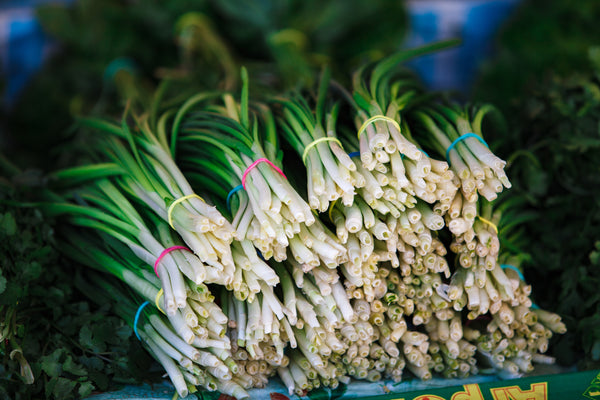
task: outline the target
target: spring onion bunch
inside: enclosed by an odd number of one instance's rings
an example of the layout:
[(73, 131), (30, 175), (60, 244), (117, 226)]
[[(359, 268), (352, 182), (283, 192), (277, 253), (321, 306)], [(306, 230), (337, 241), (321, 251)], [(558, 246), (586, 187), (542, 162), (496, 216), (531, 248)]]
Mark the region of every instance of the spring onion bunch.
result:
[[(165, 223), (155, 218), (151, 228), (125, 196), (107, 179), (99, 179), (92, 184), (79, 188), (67, 197), (56, 199), (53, 203), (44, 204), (44, 210), (47, 215), (65, 215), (70, 224), (86, 227), (105, 232), (123, 244), (140, 259), (147, 263), (150, 270), (154, 267), (157, 276), (164, 291), (165, 312), (169, 315), (176, 315), (185, 307), (188, 294), (186, 284), (203, 285), (205, 281), (219, 280), (219, 271), (204, 265), (196, 255), (190, 252), (174, 252), (155, 266), (155, 263), (168, 247), (182, 244), (172, 236)], [(86, 168), (61, 172), (63, 176), (86, 171)]]
[(215, 207), (210, 205), (194, 192), (169, 153), (162, 130), (156, 133), (150, 129), (148, 119), (134, 116), (134, 128), (129, 127), (126, 112), (120, 126), (108, 121), (93, 119), (83, 119), (82, 124), (109, 135), (98, 138), (96, 157), (103, 157), (100, 161), (108, 161), (116, 164), (123, 172), (116, 182), (124, 191), (133, 195), (176, 230), (186, 244), (203, 262), (223, 272), (217, 275), (226, 283), (232, 282), (235, 269), (231, 246), (235, 233), (233, 227)]
[(541, 309), (533, 304), (529, 297), (531, 286), (525, 284), (522, 278), (522, 274), (512, 267), (505, 270), (505, 275), (510, 283), (514, 298), (508, 301), (502, 300), (490, 305), (490, 319), (477, 329), (479, 321), (474, 320), (474, 327), (467, 328), (465, 334), (471, 337), (478, 350), (477, 354), (483, 366), (490, 367), (499, 374), (511, 377), (517, 376), (533, 371), (533, 363), (554, 363), (554, 358), (542, 354), (547, 351), (549, 340), (555, 332), (561, 334), (566, 332), (566, 327), (557, 314)]
[(229, 335), (232, 339), (234, 350), (234, 359), (246, 369), (255, 387), (264, 385), (270, 376), (295, 367), (291, 364), (292, 354), (307, 358), (315, 362), (319, 370), (323, 369), (329, 356), (333, 353), (342, 353), (346, 347), (338, 338), (340, 333), (352, 329), (352, 323), (356, 321), (353, 310), (337, 271), (320, 265), (307, 271), (291, 257), (280, 264), (272, 262), (281, 280), (281, 290), (278, 296), (255, 300), (251, 303), (234, 300), (228, 303), (230, 326)]
[(244, 83), (240, 104), (230, 95), (223, 95), (222, 102), (211, 104), (201, 104), (198, 98), (192, 98), (179, 109), (173, 123), (173, 137), (179, 137), (177, 141), (181, 150), (181, 161), (196, 179), (196, 185), (208, 188), (227, 182), (233, 191), (237, 185), (237, 193), (229, 193), (240, 198), (232, 210), (233, 219), (232, 223), (240, 240), (249, 239), (265, 259), (286, 260), (289, 252), (298, 262), (315, 267), (321, 263), (333, 269), (346, 258), (346, 250), (314, 215), (309, 205), (289, 182), (281, 165), (274, 120), (271, 111), (262, 103), (248, 103), (248, 84), (247, 75), (243, 74)]
[(365, 179), (357, 169), (357, 165), (343, 147), (341, 141), (337, 138), (336, 127), (339, 110), (339, 104), (329, 105), (330, 81), (328, 70), (322, 73), (315, 106), (309, 104), (310, 98), (300, 93), (293, 93), (288, 96), (278, 96), (272, 100), (277, 111), (277, 121), (280, 135), (288, 142), (301, 158), (306, 168), (307, 190), (308, 202), (312, 209), (324, 212), (328, 210), (331, 202), (341, 201), (345, 206), (352, 206), (357, 195), (357, 189), (364, 187), (367, 183)]
[(447, 46), (449, 43), (436, 43), (416, 50), (403, 52), (391, 56), (375, 64), (371, 69), (363, 68), (354, 74), (352, 95), (356, 112), (356, 134), (362, 167), (371, 173), (376, 180), (383, 184), (381, 173), (387, 177), (387, 185), (382, 185), (382, 191), (371, 191), (376, 202), (387, 201), (400, 211), (414, 207), (418, 198), (430, 204), (438, 202), (447, 206), (456, 191), (456, 186), (453, 181), (453, 175), (446, 162), (433, 159), (418, 146), (412, 137), (411, 130), (406, 123), (404, 114), (410, 112), (410, 108), (426, 99), (426, 95), (410, 74), (398, 69), (398, 64), (412, 57)]
[[(205, 284), (193, 285), (186, 281), (187, 298), (185, 306), (173, 314), (166, 314), (166, 291), (161, 290), (161, 280), (147, 270), (142, 259), (112, 235), (105, 233), (102, 229), (91, 232), (66, 228), (61, 231), (61, 249), (71, 257), (81, 263), (104, 273), (108, 272), (122, 281), (121, 285), (105, 277), (94, 275), (82, 289), (97, 301), (108, 297), (115, 303), (117, 311), (132, 327), (136, 335), (154, 357), (164, 368), (179, 395), (183, 397), (200, 387), (210, 391), (219, 390), (243, 399), (249, 395), (233, 378), (238, 368), (230, 352), (231, 344), (226, 332), (227, 318), (216, 304), (209, 288)], [(68, 217), (71, 221), (83, 226), (88, 224), (76, 221), (74, 217)]]
[[(109, 134), (98, 139), (98, 150), (94, 155), (98, 158), (112, 162), (121, 172), (115, 182), (125, 192), (133, 196), (166, 222), (180, 235), (184, 242), (200, 259), (204, 266), (196, 272), (196, 281), (222, 284), (234, 292), (239, 299), (252, 298), (259, 290), (255, 286), (248, 288), (245, 277), (266, 283), (271, 287), (277, 284), (278, 278), (270, 267), (258, 257), (254, 248), (250, 242), (235, 240), (236, 232), (231, 224), (215, 206), (211, 206), (200, 196), (196, 194), (172, 158), (165, 130), (165, 118), (160, 119), (154, 128), (150, 127), (152, 118), (141, 116), (134, 116), (134, 129), (130, 128), (124, 119), (120, 127), (108, 121), (93, 119), (82, 119), (84, 125)], [(57, 179), (71, 179), (64, 170), (56, 175)], [(101, 170), (101, 166), (89, 166), (86, 171)]]
[(460, 182), (461, 195), (468, 202), (473, 202), (477, 200), (479, 194), (489, 201), (495, 200), (504, 187), (510, 188), (511, 184), (504, 170), (506, 162), (492, 153), (482, 135), (482, 127), (483, 121), (487, 115), (493, 115), (495, 109), (490, 105), (479, 106), (475, 105), (460, 106), (456, 104), (433, 104), (413, 112), (414, 117), (424, 126), (423, 136), (429, 135), (429, 137), (418, 137), (439, 154), (445, 157)]

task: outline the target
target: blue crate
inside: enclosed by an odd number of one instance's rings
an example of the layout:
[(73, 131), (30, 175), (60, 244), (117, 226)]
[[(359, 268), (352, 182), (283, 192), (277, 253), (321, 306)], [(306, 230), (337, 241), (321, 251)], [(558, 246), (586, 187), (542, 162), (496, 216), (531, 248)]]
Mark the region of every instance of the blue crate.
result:
[(408, 36), (404, 43), (404, 47), (410, 48), (436, 41), (448, 39), (461, 39), (460, 46), (433, 54), (421, 57), (409, 63), (430, 89), (469, 91), (482, 62), (493, 53), (494, 39), (501, 25), (510, 15), (518, 4), (520, 0), (408, 0), (407, 5), (410, 27)]
[(73, 0), (16, 0), (0, 2), (0, 70), (4, 84), (3, 102), (9, 106), (14, 101), (20, 92), (31, 78), (41, 67), (54, 45), (51, 39), (46, 36), (35, 16), (35, 7), (44, 3), (56, 3), (67, 4)]

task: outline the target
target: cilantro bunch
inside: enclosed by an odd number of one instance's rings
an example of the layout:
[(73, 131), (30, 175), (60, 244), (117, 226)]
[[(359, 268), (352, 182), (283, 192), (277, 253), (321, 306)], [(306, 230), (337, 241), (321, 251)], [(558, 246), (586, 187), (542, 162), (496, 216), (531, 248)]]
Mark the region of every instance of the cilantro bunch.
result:
[(149, 377), (159, 380), (159, 375), (148, 374), (145, 370), (152, 360), (135, 340), (130, 341), (131, 330), (121, 318), (116, 317), (108, 304), (99, 306), (92, 303), (73, 285), (74, 266), (56, 250), (53, 226), (37, 209), (14, 206), (25, 201), (34, 194), (39, 182), (36, 173), (19, 173), (2, 159), (3, 174), (0, 180), (0, 248), (3, 255), (0, 266), (0, 399), (55, 399), (66, 400), (86, 397), (94, 391), (103, 391), (120, 383), (140, 382)]
[(578, 363), (580, 368), (597, 368), (600, 364), (600, 296), (597, 289), (600, 283), (600, 203), (597, 198), (600, 185), (600, 138), (597, 133), (600, 122), (600, 49), (591, 47), (587, 53), (589, 62), (582, 69), (594, 68), (594, 72), (572, 72), (568, 74), (555, 74), (542, 85), (537, 86), (511, 108), (510, 133), (497, 141), (511, 155), (508, 161), (508, 170), (522, 211), (538, 217), (528, 219), (521, 224), (521, 231), (513, 244), (528, 253), (524, 264), (527, 280), (535, 283), (533, 296), (541, 307), (552, 309), (562, 315), (569, 330), (552, 348), (558, 360), (567, 365)]

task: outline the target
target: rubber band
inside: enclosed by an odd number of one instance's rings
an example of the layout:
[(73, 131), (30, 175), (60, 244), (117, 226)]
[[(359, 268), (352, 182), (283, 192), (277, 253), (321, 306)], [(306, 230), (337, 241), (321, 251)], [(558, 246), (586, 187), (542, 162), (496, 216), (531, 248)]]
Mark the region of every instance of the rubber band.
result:
[(521, 271), (513, 265), (501, 264), (501, 268), (504, 269), (510, 269), (516, 272), (521, 280), (525, 283), (525, 279)]
[(286, 175), (284, 174), (282, 170), (275, 165), (269, 160), (265, 158), (260, 158), (252, 163), (244, 172), (242, 178), (242, 186), (245, 190), (246, 188), (245, 184), (248, 173), (259, 164), (262, 162), (264, 162), (268, 164), (274, 169), (281, 175), (285, 178), (287, 179)]
[(482, 137), (473, 133), (466, 133), (453, 141), (446, 151), (446, 159), (449, 163), (449, 154), (452, 149), (461, 141), (471, 137), (478, 139), (479, 141), (487, 147), (489, 147), (488, 145)]
[(226, 200), (227, 209), (230, 211), (231, 211), (231, 203), (230, 205), (231, 198), (235, 193), (243, 189), (243, 185), (239, 185), (235, 187), (228, 193)]
[(196, 194), (191, 194), (179, 198), (172, 202), (167, 211), (168, 221), (168, 222), (171, 227), (171, 228), (175, 229), (173, 223), (172, 216), (172, 212), (175, 206), (180, 203), (186, 200), (188, 200), (192, 198), (197, 198), (201, 200), (202, 202), (206, 202), (201, 197)]
[(177, 250), (182, 250), (191, 251), (190, 249), (184, 246), (174, 246), (164, 249), (156, 260), (154, 264), (154, 271), (158, 278), (159, 276), (157, 269), (158, 266), (163, 257), (165, 256), (172, 251)]
[(431, 158), (428, 154), (427, 152), (426, 152), (422, 149), (417, 149), (420, 151), (426, 156), (429, 158)]
[[(504, 269), (510, 269), (516, 272), (521, 280), (526, 283), (524, 275), (522, 273), (519, 269), (512, 265), (505, 264), (501, 264), (501, 268)], [(531, 307), (532, 310), (540, 309), (540, 307), (536, 304), (532, 302)]]
[(135, 334), (137, 338), (141, 341), (137, 328), (137, 325), (143, 309), (143, 308), (151, 303), (148, 301), (146, 301), (140, 305), (136, 313), (134, 318), (133, 329)]
[(335, 205), (337, 201), (337, 199), (331, 203), (328, 211), (328, 215), (331, 222), (334, 223), (332, 216), (332, 212)]
[(306, 146), (303, 153), (302, 158), (303, 163), (306, 164), (306, 158), (308, 154), (308, 150), (315, 146), (319, 143), (329, 141), (337, 143), (340, 147), (343, 147), (341, 142), (337, 138), (333, 137), (323, 137), (317, 139), (310, 143)]
[(366, 120), (360, 128), (358, 132), (357, 136), (360, 140), (360, 137), (363, 132), (367, 127), (370, 124), (377, 121), (385, 121), (393, 124), (399, 132), (401, 131), (400, 124), (399, 126), (398, 122), (391, 118), (383, 115), (376, 115)]
[(480, 220), (482, 222), (490, 226), (494, 230), (497, 235), (499, 233), (497, 226), (491, 221), (479, 216), (476, 216), (476, 218)]
[(164, 314), (166, 314), (162, 308), (160, 307), (159, 302), (160, 298), (164, 295), (164, 290), (161, 288), (158, 292), (155, 298), (155, 304), (158, 310), (162, 312)]
[(360, 157), (360, 153), (361, 152), (358, 151), (354, 152), (348, 153), (348, 156), (351, 158), (356, 157)]

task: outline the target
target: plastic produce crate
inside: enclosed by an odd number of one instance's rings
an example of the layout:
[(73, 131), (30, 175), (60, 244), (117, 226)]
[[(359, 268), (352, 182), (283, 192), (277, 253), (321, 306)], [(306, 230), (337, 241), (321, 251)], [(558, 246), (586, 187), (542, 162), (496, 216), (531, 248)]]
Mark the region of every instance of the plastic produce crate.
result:
[[(433, 379), (429, 381), (411, 380), (399, 383), (383, 382), (374, 383), (352, 382), (341, 390), (317, 390), (304, 397), (294, 395), (288, 396), (282, 384), (274, 379), (266, 389), (255, 389), (248, 391), (253, 399), (266, 399), (281, 400), (308, 399), (312, 400), (333, 399), (408, 400), (561, 400), (600, 399), (600, 370), (589, 370), (591, 371), (554, 373), (526, 377), (515, 379), (502, 380), (495, 376), (476, 376), (466, 379)], [(94, 395), (86, 400), (111, 400), (126, 399), (149, 400), (173, 400), (174, 389), (169, 383), (158, 385), (129, 386), (119, 391)], [(188, 396), (186, 399), (213, 400), (232, 400), (215, 392), (204, 392)]]
[(479, 66), (493, 51), (493, 38), (502, 24), (518, 4), (520, 0), (408, 0), (407, 5), (410, 24), (409, 34), (405, 44), (408, 48), (415, 47), (435, 41), (450, 39), (461, 39), (461, 44), (457, 47), (421, 57), (411, 62), (412, 67), (417, 70), (424, 82), (432, 89), (453, 90), (465, 92), (469, 90)]
[(9, 107), (19, 93), (24, 87), (32, 76), (42, 67), (44, 61), (53, 48), (53, 42), (44, 33), (35, 16), (35, 6), (45, 3), (54, 3), (67, 4), (73, 0), (10, 0), (8, 1), (0, 1), (0, 73), (5, 83), (3, 98), (4, 103)]

